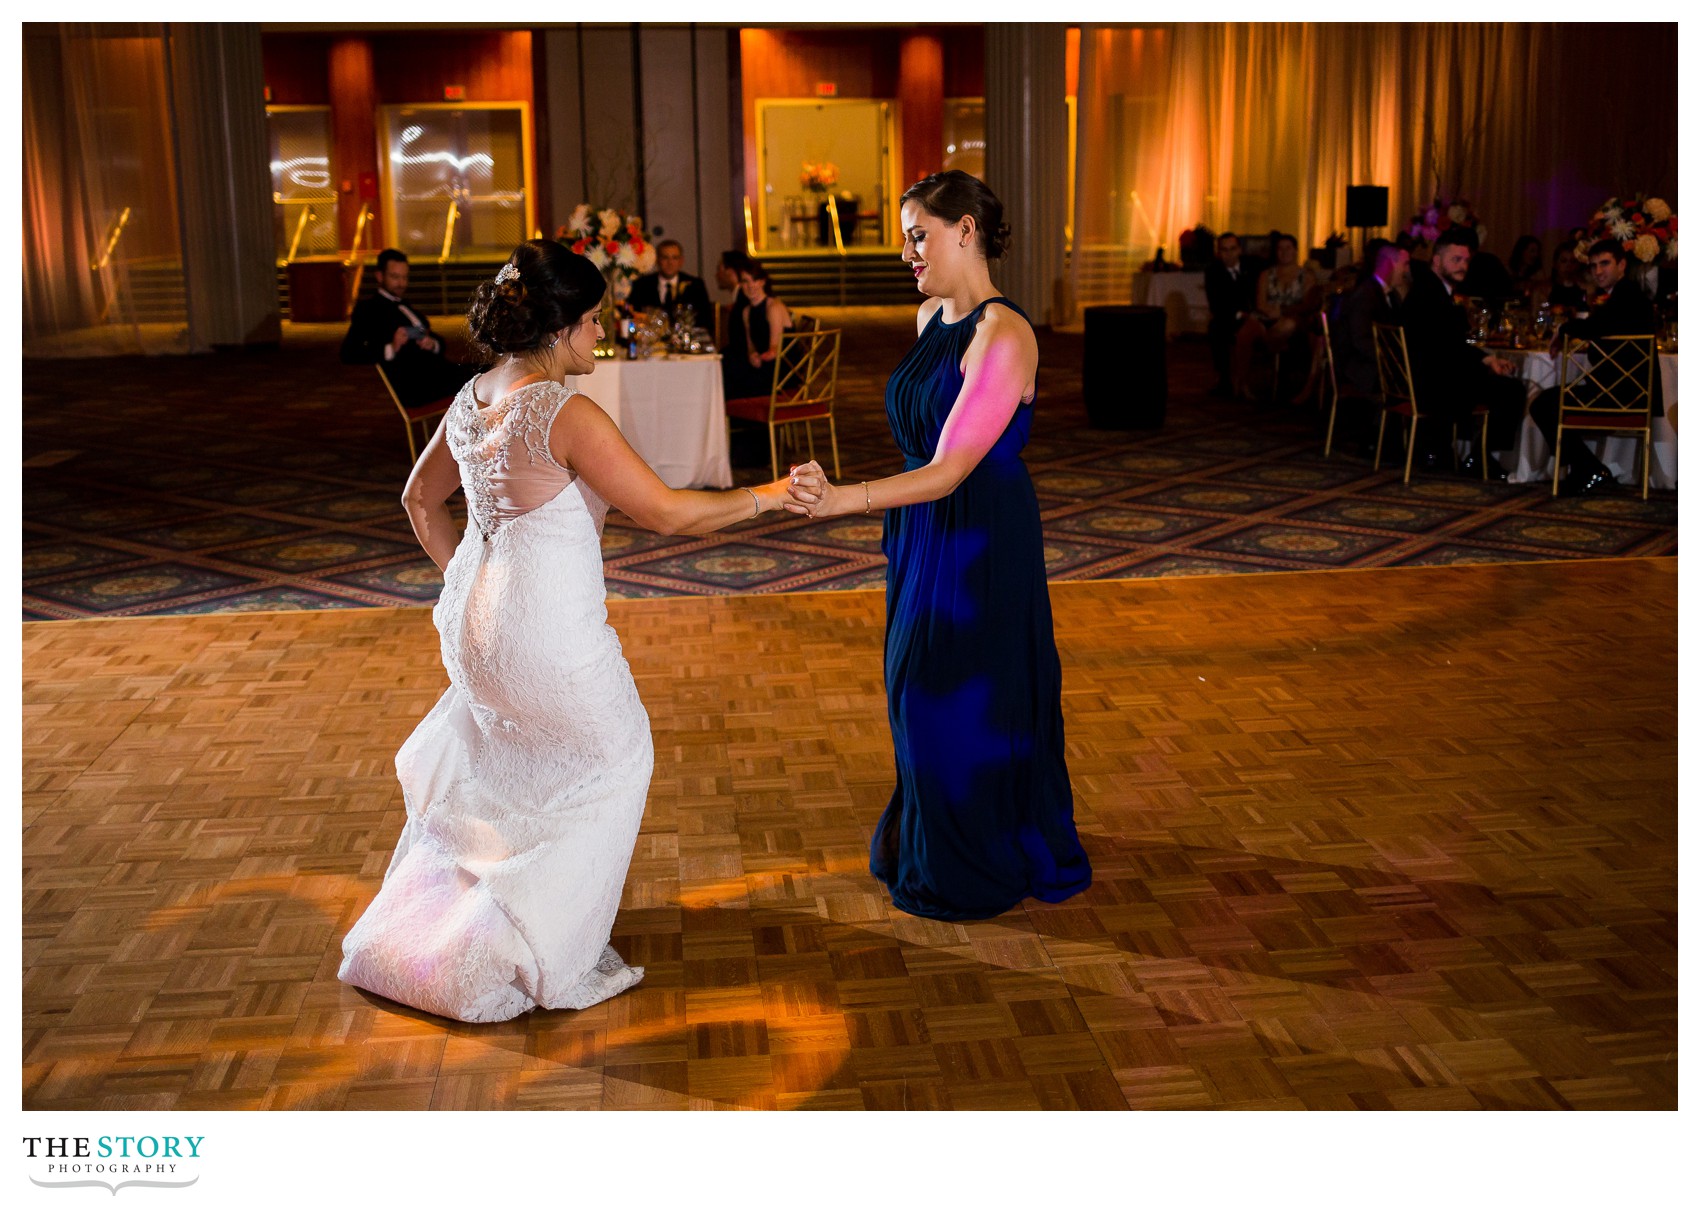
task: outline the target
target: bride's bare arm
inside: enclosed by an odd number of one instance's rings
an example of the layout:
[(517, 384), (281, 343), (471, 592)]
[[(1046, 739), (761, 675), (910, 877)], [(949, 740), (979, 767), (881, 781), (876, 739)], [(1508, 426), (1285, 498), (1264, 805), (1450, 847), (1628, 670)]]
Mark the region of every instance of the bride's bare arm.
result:
[(1037, 344), (1030, 327), (1018, 318), (999, 309), (987, 311), (964, 358), (964, 383), (941, 431), (932, 462), (920, 468), (863, 484), (831, 485), (814, 462), (793, 469), (791, 497), (818, 518), (900, 506), (939, 499), (954, 491), (999, 439), (1032, 385), (1037, 365)]
[(443, 426), (439, 425), (413, 469), (403, 490), (402, 501), (418, 541), (440, 570), (446, 568), (460, 541), (461, 535), (446, 501), (460, 486), (459, 469), (446, 443)]
[(608, 415), (589, 397), (578, 393), (563, 405), (550, 432), (550, 447), (556, 461), (580, 474), (597, 494), (645, 528), (663, 534), (695, 534), (711, 532), (756, 514), (777, 509), (807, 512), (788, 496), (789, 478), (750, 488), (710, 491), (669, 488), (632, 449)]

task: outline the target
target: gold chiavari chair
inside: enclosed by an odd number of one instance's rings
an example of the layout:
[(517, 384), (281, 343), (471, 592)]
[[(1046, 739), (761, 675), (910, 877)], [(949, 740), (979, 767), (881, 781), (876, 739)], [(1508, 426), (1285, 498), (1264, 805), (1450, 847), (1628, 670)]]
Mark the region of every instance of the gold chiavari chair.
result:
[(770, 394), (726, 400), (726, 413), (731, 417), (760, 422), (768, 427), (771, 461), (775, 480), (779, 475), (778, 439), (781, 431), (800, 424), (805, 427), (810, 459), (814, 457), (812, 422), (819, 420), (827, 422), (833, 457), (833, 477), (840, 475), (834, 415), (833, 415), (842, 331), (834, 329), (804, 332), (788, 331), (782, 334), (775, 360), (773, 385)]
[(1655, 370), (1657, 366), (1656, 334), (1637, 334), (1568, 342), (1560, 354), (1560, 392), (1554, 455), (1553, 494), (1557, 495), (1565, 429), (1638, 435), (1642, 448), (1641, 496), (1647, 499), (1650, 474), (1651, 426)]

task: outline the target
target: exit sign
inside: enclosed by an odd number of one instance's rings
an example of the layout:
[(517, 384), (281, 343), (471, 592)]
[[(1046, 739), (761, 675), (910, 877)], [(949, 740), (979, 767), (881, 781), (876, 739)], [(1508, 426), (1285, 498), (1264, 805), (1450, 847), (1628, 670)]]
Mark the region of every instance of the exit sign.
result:
[(443, 101), (464, 101), (466, 97), (466, 90), (464, 85), (445, 85), (443, 91)]
[(835, 82), (817, 82), (815, 86), (815, 91), (817, 96), (828, 97), (833, 97), (837, 96), (837, 86)]

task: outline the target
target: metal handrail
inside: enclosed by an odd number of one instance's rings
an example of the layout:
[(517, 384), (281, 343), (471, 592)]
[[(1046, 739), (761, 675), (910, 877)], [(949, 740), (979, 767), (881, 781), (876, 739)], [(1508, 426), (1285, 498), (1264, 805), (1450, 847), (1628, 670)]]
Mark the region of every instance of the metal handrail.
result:
[(365, 266), (360, 259), (360, 251), (369, 222), (373, 217), (369, 204), (363, 202), (358, 217), (352, 245), (349, 256), (344, 263), (345, 267), (351, 269), (347, 309), (351, 311), (357, 300)]
[(307, 224), (316, 216), (311, 202), (306, 200), (288, 200), (303, 202), (303, 208), (295, 229), (291, 244), (284, 260), (286, 264), (294, 261)]
[(131, 207), (125, 206), (117, 219), (110, 229), (104, 250), (100, 257), (90, 265), (93, 271), (103, 271), (110, 263), (116, 247), (127, 225), (131, 212)]
[(442, 264), (448, 261), (452, 246), (454, 226), (459, 214), (458, 199), (451, 199), (447, 213), (446, 218), (443, 240), (438, 262)]
[(844, 245), (835, 195), (828, 193), (826, 199), (835, 247), (840, 257), (846, 256), (846, 250)]

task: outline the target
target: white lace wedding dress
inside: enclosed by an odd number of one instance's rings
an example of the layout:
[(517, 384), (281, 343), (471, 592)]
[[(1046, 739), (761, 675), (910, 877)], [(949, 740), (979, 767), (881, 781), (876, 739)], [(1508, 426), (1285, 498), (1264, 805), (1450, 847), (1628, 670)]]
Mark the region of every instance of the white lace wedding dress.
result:
[(460, 468), (468, 503), (468, 528), (444, 575), (444, 588), (433, 614), (450, 686), (395, 757), (408, 817), (380, 890), (344, 940), (340, 979), (396, 1001), (467, 1022), (506, 1020), (534, 1008), (585, 1008), (635, 985), (643, 976), (607, 946), (643, 811), (654, 759), (649, 723), (616, 635), (607, 623), (599, 536), (608, 505), (548, 452), (549, 427), (572, 392), (552, 382), (525, 385), (487, 408), (477, 405), (473, 380), (460, 391), (445, 420), (448, 444)]

